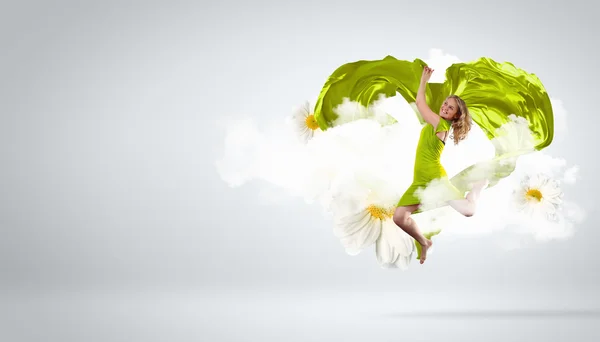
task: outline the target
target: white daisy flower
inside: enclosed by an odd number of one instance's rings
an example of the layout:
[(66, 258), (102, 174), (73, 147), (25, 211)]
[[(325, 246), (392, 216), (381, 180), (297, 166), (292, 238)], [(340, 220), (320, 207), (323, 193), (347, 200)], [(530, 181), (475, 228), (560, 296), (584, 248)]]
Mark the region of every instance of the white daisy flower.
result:
[(516, 207), (518, 211), (532, 216), (541, 216), (553, 221), (557, 221), (563, 195), (562, 191), (557, 180), (553, 179), (542, 173), (532, 176), (526, 175), (517, 189), (513, 193)]
[(314, 136), (316, 130), (319, 130), (320, 128), (311, 110), (309, 102), (307, 101), (301, 106), (295, 109), (292, 117), (294, 122), (296, 131), (299, 135), (300, 140), (306, 143)]
[(357, 255), (364, 249), (369, 247), (375, 244), (376, 253), (376, 257), (380, 265), (385, 268), (395, 268), (406, 269), (414, 255), (415, 250), (415, 246), (412, 238), (401, 229), (395, 225), (392, 219), (394, 211), (393, 207), (387, 208), (375, 205), (369, 205), (364, 209), (353, 214), (348, 215), (336, 221), (334, 231), (334, 235), (339, 238), (347, 253), (351, 255)]

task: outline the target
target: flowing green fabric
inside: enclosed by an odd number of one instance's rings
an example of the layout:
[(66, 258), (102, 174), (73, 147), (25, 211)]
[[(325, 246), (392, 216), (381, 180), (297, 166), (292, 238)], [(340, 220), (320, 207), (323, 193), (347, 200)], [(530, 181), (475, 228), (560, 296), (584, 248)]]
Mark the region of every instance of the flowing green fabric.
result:
[[(344, 98), (358, 102), (366, 107), (376, 101), (381, 94), (391, 98), (398, 92), (409, 102), (414, 102), (420, 82), (421, 73), (426, 63), (418, 59), (413, 62), (396, 59), (390, 55), (381, 60), (375, 61), (367, 61), (363, 60), (342, 65), (329, 77), (321, 91), (316, 103), (314, 113), (317, 122), (322, 130), (334, 126), (338, 115), (334, 112), (334, 108), (342, 103)], [(428, 97), (433, 95), (428, 88)]]
[[(553, 112), (550, 99), (542, 83), (536, 76), (516, 67), (510, 62), (499, 63), (485, 56), (474, 61), (463, 63), (455, 63), (446, 70), (446, 80), (442, 83), (428, 83), (426, 89), (426, 97), (428, 105), (437, 112), (446, 97), (453, 94), (459, 96), (466, 102), (474, 123), (478, 125), (490, 140), (501, 137), (504, 132), (500, 128), (511, 121), (510, 115), (526, 119), (534, 138), (533, 149), (541, 150), (552, 142), (554, 130)], [(382, 96), (393, 97), (398, 93), (409, 103), (415, 102), (423, 69), (426, 63), (419, 58), (413, 61), (399, 60), (390, 55), (380, 60), (362, 60), (342, 65), (332, 73), (321, 90), (314, 109), (315, 118), (322, 131), (334, 126), (338, 117), (334, 109), (346, 99), (358, 102), (367, 108)], [(508, 151), (496, 146), (496, 158), (473, 165), (454, 176), (451, 181), (458, 190), (464, 193), (470, 189), (471, 184), (485, 177), (489, 179), (491, 187), (514, 170), (518, 155), (531, 152), (531, 149), (515, 150)], [(422, 124), (423, 119), (418, 116)]]
[[(494, 131), (508, 121), (508, 116), (512, 114), (527, 119), (537, 140), (536, 149), (541, 149), (552, 143), (554, 127), (553, 113), (549, 97), (542, 83), (536, 76), (516, 67), (510, 62), (499, 63), (486, 56), (472, 62), (455, 63), (446, 70), (446, 81), (442, 83), (428, 83), (426, 93), (428, 105), (435, 111), (440, 108), (443, 101), (449, 95), (458, 95), (467, 103), (474, 122), (481, 127), (490, 139), (495, 137)], [(395, 96), (397, 91), (408, 103), (415, 102), (423, 68), (427, 64), (418, 58), (413, 61), (400, 60), (387, 55), (384, 59), (371, 61), (363, 60), (342, 65), (331, 74), (322, 89), (316, 103), (314, 112), (316, 120), (322, 130), (332, 127), (337, 116), (333, 108), (342, 103), (344, 98), (358, 102), (365, 106), (372, 104), (381, 94), (390, 97)]]
[(554, 129), (553, 112), (550, 99), (543, 85), (537, 76), (530, 74), (508, 62), (498, 63), (489, 58), (481, 58), (473, 62), (453, 64), (446, 72), (447, 81), (443, 85), (433, 104), (433, 108), (438, 108), (447, 94), (455, 94), (461, 97), (467, 104), (474, 122), (480, 126), (491, 140), (495, 135), (495, 130), (508, 121), (507, 117), (511, 114), (527, 119), (531, 129), (537, 141), (535, 148), (539, 150), (549, 145), (553, 138)]

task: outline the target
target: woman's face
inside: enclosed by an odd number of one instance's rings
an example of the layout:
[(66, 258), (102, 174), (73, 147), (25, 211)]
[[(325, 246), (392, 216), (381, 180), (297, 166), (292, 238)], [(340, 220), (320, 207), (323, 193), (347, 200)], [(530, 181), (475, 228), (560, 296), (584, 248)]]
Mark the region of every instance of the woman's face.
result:
[(447, 120), (453, 120), (456, 116), (458, 112), (458, 105), (455, 99), (453, 98), (446, 98), (446, 99), (442, 105), (440, 111), (440, 116)]

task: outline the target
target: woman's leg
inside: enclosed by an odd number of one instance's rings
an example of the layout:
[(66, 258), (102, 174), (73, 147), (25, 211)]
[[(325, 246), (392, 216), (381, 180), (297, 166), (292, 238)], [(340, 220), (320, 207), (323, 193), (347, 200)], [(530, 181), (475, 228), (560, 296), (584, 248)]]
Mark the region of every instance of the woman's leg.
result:
[(486, 179), (475, 184), (472, 189), (467, 195), (465, 199), (457, 200), (453, 200), (449, 201), (449, 205), (463, 215), (467, 217), (470, 217), (474, 215), (476, 210), (476, 203), (482, 190), (490, 183)]
[(421, 233), (414, 220), (410, 217), (411, 213), (417, 209), (419, 205), (417, 204), (415, 205), (403, 206), (397, 207), (394, 213), (393, 218), (394, 223), (398, 225), (402, 229), (409, 235), (415, 239), (422, 246), (422, 250), (420, 258), (420, 263), (423, 264), (426, 258), (426, 254), (427, 250), (431, 247), (432, 241), (428, 239)]

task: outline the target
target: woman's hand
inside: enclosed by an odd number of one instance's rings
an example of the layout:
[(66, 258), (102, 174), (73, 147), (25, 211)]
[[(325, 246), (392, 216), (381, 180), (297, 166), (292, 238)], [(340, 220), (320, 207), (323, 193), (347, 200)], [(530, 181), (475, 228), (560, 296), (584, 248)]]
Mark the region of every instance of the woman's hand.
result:
[(425, 66), (423, 70), (421, 81), (421, 82), (426, 83), (428, 82), (434, 70), (434, 69), (431, 68), (427, 66)]

